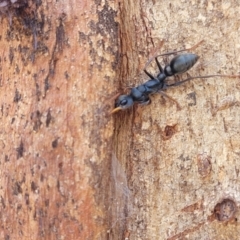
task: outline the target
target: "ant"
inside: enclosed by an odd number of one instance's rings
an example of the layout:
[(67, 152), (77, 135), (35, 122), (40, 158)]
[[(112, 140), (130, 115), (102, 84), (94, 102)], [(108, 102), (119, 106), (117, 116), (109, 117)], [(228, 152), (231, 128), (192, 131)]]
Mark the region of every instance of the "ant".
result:
[[(169, 87), (178, 86), (184, 83), (193, 79), (199, 78), (222, 77), (233, 77), (235, 78), (240, 76), (240, 75), (219, 75), (221, 74), (202, 76), (190, 77), (184, 80), (171, 84), (167, 84), (166, 79), (171, 76), (183, 73), (187, 71), (195, 65), (199, 58), (199, 56), (195, 54), (191, 53), (187, 53), (178, 55), (171, 60), (169, 65), (168, 63), (163, 69), (158, 60), (158, 56), (164, 56), (174, 54), (180, 52), (191, 50), (195, 48), (204, 41), (200, 41), (200, 42), (191, 48), (162, 54), (156, 56), (149, 60), (145, 66), (144, 71), (151, 79), (142, 84), (136, 87), (132, 88), (128, 95), (120, 95), (116, 101), (115, 106), (111, 113), (114, 113), (120, 110), (124, 110), (129, 108), (136, 103), (142, 105), (149, 104), (151, 101), (149, 95), (159, 92), (164, 96), (169, 98), (173, 101), (179, 106), (179, 104), (172, 98), (165, 93), (163, 91), (169, 88)], [(147, 66), (152, 62), (153, 58), (155, 58), (156, 63), (158, 67), (160, 73), (155, 77), (146, 70)]]

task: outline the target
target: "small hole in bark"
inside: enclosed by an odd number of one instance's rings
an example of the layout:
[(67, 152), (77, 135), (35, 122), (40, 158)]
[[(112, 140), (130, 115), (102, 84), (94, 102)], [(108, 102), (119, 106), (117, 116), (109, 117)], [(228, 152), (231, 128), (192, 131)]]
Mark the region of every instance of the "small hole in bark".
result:
[(58, 138), (56, 139), (52, 142), (52, 147), (55, 148), (58, 146)]
[(215, 217), (218, 221), (229, 221), (233, 219), (234, 219), (237, 208), (237, 207), (234, 201), (230, 199), (224, 199), (222, 202), (217, 204), (214, 209)]
[(167, 140), (171, 138), (177, 131), (177, 124), (171, 126), (169, 125), (168, 124), (165, 128), (163, 132), (163, 136), (164, 140)]

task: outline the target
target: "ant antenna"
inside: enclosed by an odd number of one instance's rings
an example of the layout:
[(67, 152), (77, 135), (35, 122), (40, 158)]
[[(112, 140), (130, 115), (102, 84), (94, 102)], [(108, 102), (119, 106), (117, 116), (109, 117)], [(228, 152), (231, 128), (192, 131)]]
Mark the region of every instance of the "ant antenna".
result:
[(168, 85), (166, 86), (169, 87), (178, 86), (184, 83), (193, 79), (202, 78), (200, 79), (205, 78), (218, 77), (222, 77), (235, 78), (239, 78), (240, 76), (240, 75), (225, 75), (217, 74), (215, 75), (210, 75), (202, 76), (190, 77), (184, 80)]

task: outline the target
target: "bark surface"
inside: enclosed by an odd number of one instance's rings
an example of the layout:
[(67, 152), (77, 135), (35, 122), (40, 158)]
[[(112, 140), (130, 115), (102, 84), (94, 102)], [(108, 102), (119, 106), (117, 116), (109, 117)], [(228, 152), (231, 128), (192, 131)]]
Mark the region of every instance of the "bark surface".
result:
[[(206, 41), (193, 51), (200, 56), (199, 63), (189, 71), (190, 76), (217, 74), (238, 74), (240, 65), (239, 20), (240, 5), (237, 0), (223, 1), (146, 1), (142, 0), (104, 1), (21, 1), (5, 1), (0, 2), (1, 23), (0, 34), (0, 88), (1, 117), (0, 146), (2, 151), (0, 177), (1, 239), (202, 239), (240, 239), (239, 214), (240, 124), (240, 80), (231, 78), (197, 79), (175, 88), (169, 89), (165, 92), (180, 103), (180, 111), (173, 102), (157, 94), (151, 97), (152, 103), (143, 107), (137, 106), (111, 116), (109, 112), (113, 104), (113, 96), (117, 93), (128, 93), (126, 87), (139, 85), (149, 79), (143, 73), (144, 64), (155, 54), (191, 47), (200, 41)], [(158, 74), (154, 62), (149, 68), (152, 74)], [(163, 66), (169, 62), (172, 56), (160, 59)], [(171, 79), (175, 81), (187, 78), (187, 73)]]
[(106, 239), (108, 226), (107, 218), (108, 208), (108, 197), (107, 190), (109, 185), (112, 126), (111, 119), (107, 114), (109, 109), (108, 100), (112, 91), (118, 54), (117, 43), (118, 35), (115, 9), (113, 3), (109, 2), (87, 1), (30, 1), (25, 5), (12, 5), (10, 1), (6, 1), (7, 6), (2, 7), (6, 3), (1, 3), (0, 51), (1, 65), (0, 93), (1, 109), (1, 168), (0, 172), (1, 224), (0, 239)]
[[(128, 181), (128, 188), (131, 190), (125, 203), (127, 209), (126, 220), (127, 229), (125, 235), (132, 239), (239, 239), (239, 205), (240, 201), (239, 186), (240, 182), (239, 178), (240, 160), (239, 149), (240, 115), (239, 111), (240, 97), (240, 89), (239, 78), (220, 78), (214, 77), (209, 79), (197, 79), (166, 91), (166, 93), (179, 102), (181, 107), (179, 111), (173, 102), (157, 94), (151, 97), (152, 101), (151, 105), (142, 107), (136, 106), (115, 116), (115, 147), (116, 157), (123, 167)], [(136, 86), (149, 79), (145, 75), (141, 75), (144, 65), (156, 52), (160, 54), (193, 46), (200, 41), (205, 42), (193, 51), (200, 56), (199, 63), (188, 72), (191, 76), (215, 74), (238, 74), (240, 62), (239, 28), (240, 22), (237, 17), (240, 6), (238, 1), (144, 1), (123, 1), (120, 5), (120, 14), (121, 18), (120, 27), (121, 50), (123, 58), (120, 76), (121, 84), (123, 91), (125, 86)], [(155, 76), (158, 71), (154, 61), (150, 70)], [(161, 59), (163, 65), (169, 62), (173, 56)], [(182, 74), (172, 81), (188, 78), (186, 74)], [(122, 239), (116, 236), (112, 239)]]

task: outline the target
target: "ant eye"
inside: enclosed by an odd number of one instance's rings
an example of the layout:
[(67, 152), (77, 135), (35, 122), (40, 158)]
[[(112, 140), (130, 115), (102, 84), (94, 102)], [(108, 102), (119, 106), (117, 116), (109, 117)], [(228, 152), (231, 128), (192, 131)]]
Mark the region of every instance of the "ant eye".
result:
[(125, 99), (123, 99), (120, 103), (120, 105), (124, 106), (125, 105), (126, 105), (128, 101)]

